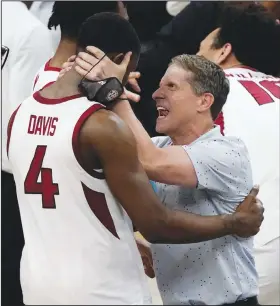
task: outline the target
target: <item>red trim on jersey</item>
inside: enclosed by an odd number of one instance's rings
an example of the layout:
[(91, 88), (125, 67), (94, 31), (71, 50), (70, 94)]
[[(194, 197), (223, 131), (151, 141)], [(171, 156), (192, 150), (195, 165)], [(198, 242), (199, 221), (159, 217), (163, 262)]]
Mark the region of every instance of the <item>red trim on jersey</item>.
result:
[(72, 145), (74, 154), (77, 160), (80, 165), (87, 173), (95, 178), (100, 179), (105, 179), (104, 173), (96, 171), (93, 168), (90, 172), (85, 169), (82, 164), (82, 159), (79, 148), (79, 139), (80, 131), (83, 125), (90, 115), (91, 115), (98, 110), (103, 108), (105, 107), (100, 104), (94, 104), (85, 111), (78, 120), (74, 128), (72, 138)]
[(45, 64), (44, 71), (53, 71), (60, 72), (61, 70), (61, 68), (50, 66), (50, 63), (52, 59), (51, 59)]
[(224, 119), (223, 112), (220, 112), (218, 116), (215, 121), (215, 124), (219, 125), (220, 127), (221, 134), (224, 135)]
[(107, 204), (105, 195), (104, 194), (90, 189), (82, 183), (84, 194), (90, 208), (94, 214), (99, 220), (116, 238), (120, 239), (117, 233), (114, 223), (113, 219), (110, 212)]
[(39, 78), (39, 74), (38, 74), (35, 79), (34, 82), (33, 87), (33, 91), (37, 83)]
[[(73, 95), (61, 98), (53, 99), (48, 98), (41, 96), (40, 91), (38, 91), (33, 94), (33, 98), (38, 102), (44, 104), (49, 104), (53, 105), (54, 104), (58, 104), (81, 97), (83, 96), (80, 94)], [(51, 82), (47, 84), (41, 89), (41, 90), (45, 88), (55, 82)]]
[(258, 70), (254, 68), (244, 65), (240, 65), (242, 66), (238, 66), (235, 68), (242, 68), (253, 71), (257, 72)]
[(9, 156), (9, 151), (10, 139), (13, 125), (17, 112), (19, 109), (21, 105), (21, 103), (17, 108), (12, 114), (9, 120), (7, 130), (7, 143), (6, 147), (8, 158)]

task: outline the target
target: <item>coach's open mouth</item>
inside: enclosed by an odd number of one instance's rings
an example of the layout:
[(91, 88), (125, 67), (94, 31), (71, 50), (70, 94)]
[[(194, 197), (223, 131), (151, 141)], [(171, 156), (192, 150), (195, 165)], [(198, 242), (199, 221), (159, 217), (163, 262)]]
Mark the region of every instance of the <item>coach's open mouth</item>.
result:
[(165, 108), (160, 106), (157, 107), (158, 115), (158, 119), (160, 119), (164, 118), (168, 115), (169, 111)]

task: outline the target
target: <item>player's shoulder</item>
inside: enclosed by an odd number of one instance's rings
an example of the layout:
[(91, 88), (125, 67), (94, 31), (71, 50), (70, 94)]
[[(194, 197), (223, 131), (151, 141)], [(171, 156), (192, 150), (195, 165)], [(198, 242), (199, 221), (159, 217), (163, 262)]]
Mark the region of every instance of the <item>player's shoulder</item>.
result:
[(264, 80), (279, 80), (279, 77), (271, 76), (273, 75), (268, 75), (262, 72), (261, 72), (249, 67), (236, 67), (234, 68), (225, 69), (224, 71), (226, 76), (232, 84), (237, 83), (241, 81), (249, 81), (258, 82)]
[(106, 139), (110, 141), (116, 142), (125, 140), (125, 139), (129, 140), (134, 139), (134, 137), (130, 129), (124, 121), (117, 115), (111, 111), (104, 108), (102, 108), (97, 111), (93, 113), (88, 117), (83, 126), (82, 131), (83, 135), (88, 135), (92, 139)]

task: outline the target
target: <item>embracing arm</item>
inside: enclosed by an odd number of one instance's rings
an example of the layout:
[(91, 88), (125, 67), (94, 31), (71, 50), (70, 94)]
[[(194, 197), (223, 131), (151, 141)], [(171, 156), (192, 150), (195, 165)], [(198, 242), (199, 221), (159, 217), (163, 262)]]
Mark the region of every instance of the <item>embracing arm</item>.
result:
[[(151, 242), (156, 243), (190, 243), (209, 240), (230, 234), (237, 234), (239, 228), (248, 228), (245, 236), (253, 234), (258, 231), (258, 226), (247, 225), (242, 223), (249, 214), (237, 213), (232, 215), (212, 216), (206, 217), (184, 212), (170, 210), (161, 203), (154, 192), (150, 184), (147, 176), (137, 156), (137, 150), (134, 138), (130, 130), (123, 121), (111, 112), (104, 110), (100, 110), (89, 118), (84, 125), (81, 132), (80, 139), (82, 143), (90, 144), (93, 152), (98, 156), (102, 164), (108, 185), (112, 193), (127, 212), (132, 221), (146, 239)], [(257, 224), (255, 218), (253, 223)]]
[(135, 115), (128, 101), (120, 101), (115, 105), (113, 110), (126, 122), (132, 131), (137, 141), (137, 147), (140, 160), (147, 174), (150, 179), (159, 182), (172, 185), (180, 185), (192, 188), (197, 187), (197, 176), (191, 160), (185, 150), (180, 146), (172, 146), (165, 148), (158, 148), (152, 141), (142, 125)]

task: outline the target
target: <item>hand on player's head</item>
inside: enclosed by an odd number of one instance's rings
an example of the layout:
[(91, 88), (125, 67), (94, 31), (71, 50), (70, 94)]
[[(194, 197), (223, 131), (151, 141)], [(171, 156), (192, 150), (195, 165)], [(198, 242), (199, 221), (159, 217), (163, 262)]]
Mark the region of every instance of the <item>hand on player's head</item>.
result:
[(72, 67), (74, 63), (76, 56), (77, 55), (71, 55), (73, 56), (69, 57), (65, 63), (63, 63), (61, 71), (59, 72), (58, 79), (62, 77), (67, 71), (71, 70)]
[[(128, 52), (124, 57), (121, 63), (117, 64), (107, 57), (104, 52), (97, 48), (92, 46), (88, 46), (86, 50), (90, 53), (84, 52), (80, 52), (77, 56), (75, 60), (75, 69), (77, 73), (89, 80), (93, 81), (102, 80), (111, 77), (117, 77), (121, 82), (127, 70), (127, 67), (130, 60), (131, 52)], [(137, 82), (137, 78), (141, 76), (139, 72), (131, 72), (129, 75), (128, 82), (131, 86), (136, 92), (140, 92), (140, 88)], [(125, 93), (128, 99), (134, 102), (139, 102), (140, 98), (138, 94), (132, 92), (125, 89)], [(67, 70), (69, 66), (69, 62), (66, 66)], [(93, 69), (91, 68), (96, 65)]]
[(121, 63), (119, 64), (114, 63), (108, 56), (106, 56), (104, 52), (97, 48), (92, 46), (87, 46), (87, 52), (79, 52), (76, 58), (75, 63), (76, 63), (75, 70), (82, 76), (86, 76), (87, 79), (92, 81), (103, 80), (112, 77), (118, 78), (120, 82), (122, 82), (127, 70), (128, 65), (130, 61), (131, 52), (126, 53)]
[(128, 81), (128, 82), (134, 91), (135, 90), (137, 92), (141, 92), (141, 90), (137, 81), (137, 79), (141, 77), (141, 76), (140, 72), (132, 72), (129, 74)]

